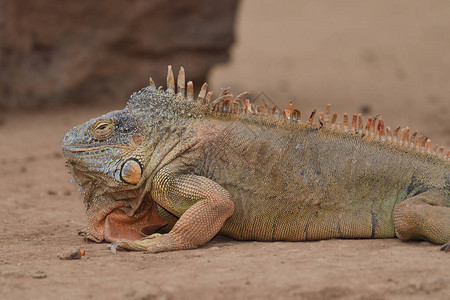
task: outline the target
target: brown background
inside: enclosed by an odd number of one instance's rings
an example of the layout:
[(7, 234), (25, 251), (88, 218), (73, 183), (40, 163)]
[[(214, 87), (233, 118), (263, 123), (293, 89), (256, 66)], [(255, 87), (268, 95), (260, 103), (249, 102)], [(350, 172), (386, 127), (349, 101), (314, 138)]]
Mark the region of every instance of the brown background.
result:
[[(119, 98), (106, 105), (74, 105), (31, 112), (18, 111), (0, 114), (0, 277), (1, 299), (60, 299), (311, 299), (450, 299), (449, 255), (439, 251), (437, 246), (424, 242), (402, 242), (396, 239), (378, 240), (335, 240), (299, 243), (284, 243), (236, 242), (220, 237), (200, 249), (152, 255), (132, 252), (120, 252), (113, 256), (104, 244), (85, 243), (75, 232), (86, 224), (81, 197), (66, 171), (60, 149), (61, 136), (71, 127), (113, 109), (121, 109), (127, 98)], [(218, 94), (220, 87), (232, 86), (235, 93), (249, 89), (255, 96), (263, 90), (278, 106), (291, 100), (304, 112), (331, 102), (336, 111), (352, 113), (368, 109), (373, 113), (381, 112), (390, 126), (408, 125), (413, 129), (419, 129), (434, 141), (450, 146), (450, 129), (448, 123), (450, 104), (450, 4), (446, 1), (266, 1), (248, 0), (241, 3), (236, 24), (237, 43), (232, 47), (230, 63), (214, 67), (208, 79)], [(84, 248), (87, 254), (81, 260), (63, 261), (56, 258), (59, 251)], [(43, 271), (47, 278), (36, 279), (31, 276)], [(165, 68), (161, 68), (159, 76), (164, 77)]]

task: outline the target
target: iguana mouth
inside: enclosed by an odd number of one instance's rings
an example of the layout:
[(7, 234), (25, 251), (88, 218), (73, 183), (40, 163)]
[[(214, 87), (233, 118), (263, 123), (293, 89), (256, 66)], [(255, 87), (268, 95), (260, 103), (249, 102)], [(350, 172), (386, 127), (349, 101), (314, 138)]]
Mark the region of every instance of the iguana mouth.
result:
[(109, 146), (105, 146), (87, 147), (77, 148), (75, 147), (71, 147), (63, 149), (63, 151), (76, 152), (87, 152), (92, 151), (105, 149), (112, 148), (116, 148), (128, 150), (132, 150), (135, 149), (130, 147), (124, 146), (118, 146), (110, 145), (112, 146), (107, 145)]
[(95, 242), (101, 242), (104, 240), (108, 242), (114, 242), (120, 240), (138, 240), (154, 233), (161, 228), (168, 224), (158, 213), (155, 202), (151, 201), (144, 201), (139, 209), (132, 216), (128, 216), (125, 210), (130, 207), (124, 206), (125, 202), (119, 201), (118, 206), (110, 209), (106, 212), (102, 212), (91, 218), (88, 217), (88, 222), (89, 234), (86, 238)]

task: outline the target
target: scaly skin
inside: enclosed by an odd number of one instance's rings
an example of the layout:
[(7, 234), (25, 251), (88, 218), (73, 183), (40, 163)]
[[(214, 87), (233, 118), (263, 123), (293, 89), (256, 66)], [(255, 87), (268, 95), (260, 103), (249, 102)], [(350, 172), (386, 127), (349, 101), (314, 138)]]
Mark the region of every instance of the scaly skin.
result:
[[(157, 90), (152, 81), (150, 86), (132, 95), (125, 110), (112, 112), (71, 129), (64, 138), (62, 147), (72, 174), (83, 189), (87, 208), (89, 239), (112, 242), (111, 248), (155, 252), (189, 249), (204, 245), (218, 233), (240, 240), (274, 241), (278, 240), (299, 241), (339, 238), (376, 238), (425, 239), (437, 244), (445, 244), (443, 250), (449, 250), (450, 230), (450, 169), (449, 156), (431, 149), (430, 141), (413, 135), (409, 139), (409, 129), (386, 134), (383, 121), (368, 120), (365, 130), (355, 114), (350, 128), (345, 114), (342, 128), (336, 128), (335, 116), (331, 122), (319, 112), (319, 125), (313, 124), (314, 113), (305, 124), (297, 120), (299, 113), (291, 107), (282, 114), (269, 112), (267, 107), (260, 112), (247, 101), (242, 103), (243, 93), (235, 98), (226, 89), (216, 101), (210, 101), (211, 94), (206, 95), (206, 86), (202, 87), (199, 98), (194, 101), (192, 83), (184, 84), (184, 69), (179, 72), (177, 95), (173, 75), (169, 66), (168, 90)], [(172, 229), (166, 234), (152, 234), (167, 224)]]

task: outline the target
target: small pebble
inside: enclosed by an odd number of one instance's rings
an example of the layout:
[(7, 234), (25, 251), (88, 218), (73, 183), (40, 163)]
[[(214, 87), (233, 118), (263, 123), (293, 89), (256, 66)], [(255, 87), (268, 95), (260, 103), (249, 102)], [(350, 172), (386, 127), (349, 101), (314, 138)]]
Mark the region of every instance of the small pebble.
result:
[(38, 279), (42, 279), (47, 277), (47, 274), (45, 272), (39, 271), (37, 272), (36, 272), (31, 275), (32, 277), (33, 278)]
[(81, 251), (78, 249), (75, 250), (63, 251), (58, 254), (58, 258), (59, 258), (62, 260), (70, 260), (81, 259), (82, 255)]

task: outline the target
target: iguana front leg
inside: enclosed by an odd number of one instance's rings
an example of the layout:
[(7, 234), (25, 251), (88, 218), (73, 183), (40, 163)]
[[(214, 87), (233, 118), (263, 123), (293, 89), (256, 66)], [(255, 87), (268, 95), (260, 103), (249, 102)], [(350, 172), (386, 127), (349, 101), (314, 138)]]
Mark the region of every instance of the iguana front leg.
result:
[(442, 249), (444, 251), (449, 251), (450, 231), (450, 207), (448, 207), (448, 195), (441, 191), (432, 190), (414, 196), (403, 201), (395, 208), (393, 216), (394, 226), (397, 237), (402, 240), (425, 239), (436, 244), (442, 244), (446, 243)]
[(135, 241), (119, 241), (114, 243), (111, 248), (114, 252), (115, 248), (149, 252), (153, 253), (196, 248), (207, 243), (217, 234), (225, 222), (232, 214), (234, 209), (234, 205), (229, 192), (213, 181), (204, 177), (193, 175), (179, 175), (172, 173), (167, 169), (162, 169), (156, 176), (153, 182), (151, 196), (161, 206), (172, 213), (181, 216), (169, 233), (161, 235), (154, 235), (147, 238)]

